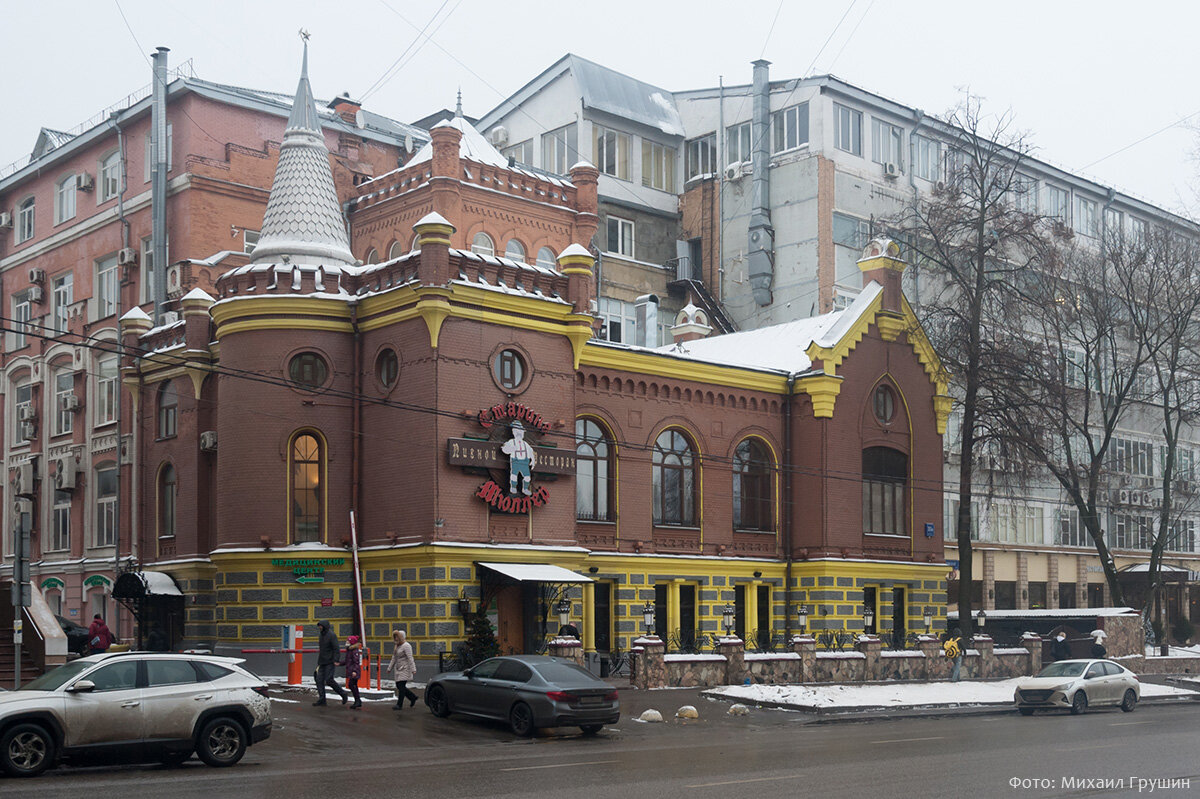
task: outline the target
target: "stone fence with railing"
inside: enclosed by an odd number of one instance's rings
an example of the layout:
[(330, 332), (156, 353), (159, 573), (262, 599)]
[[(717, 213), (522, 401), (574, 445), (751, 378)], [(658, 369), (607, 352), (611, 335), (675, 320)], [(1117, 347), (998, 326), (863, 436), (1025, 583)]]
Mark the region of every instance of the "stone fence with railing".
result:
[[(637, 639), (631, 652), (631, 683), (638, 688), (699, 687), (745, 683), (772, 684), (842, 682), (946, 680), (950, 677), (954, 661), (944, 655), (940, 639), (930, 635), (919, 636), (916, 650), (884, 650), (882, 640), (872, 635), (860, 635), (851, 651), (818, 651), (816, 638), (803, 635), (791, 638), (790, 651), (775, 653), (746, 653), (742, 639), (733, 636), (719, 638), (713, 654), (666, 654), (664, 642), (655, 635)], [(1001, 679), (1032, 674), (1041, 668), (1042, 639), (1036, 635), (1023, 638), (1021, 647), (996, 649), (990, 636), (977, 635), (964, 653), (960, 674), (962, 679)]]

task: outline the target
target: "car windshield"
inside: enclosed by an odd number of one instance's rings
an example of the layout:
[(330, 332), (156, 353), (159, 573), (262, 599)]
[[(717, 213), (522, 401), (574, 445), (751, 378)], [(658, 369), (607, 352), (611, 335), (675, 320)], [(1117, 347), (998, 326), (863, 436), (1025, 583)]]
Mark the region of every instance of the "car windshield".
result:
[(1076, 677), (1082, 674), (1087, 664), (1084, 662), (1056, 662), (1046, 666), (1036, 675), (1039, 677)]
[(72, 680), (95, 663), (75, 661), (48, 672), (21, 686), (18, 690), (27, 691), (25, 690), (50, 691), (55, 690)]

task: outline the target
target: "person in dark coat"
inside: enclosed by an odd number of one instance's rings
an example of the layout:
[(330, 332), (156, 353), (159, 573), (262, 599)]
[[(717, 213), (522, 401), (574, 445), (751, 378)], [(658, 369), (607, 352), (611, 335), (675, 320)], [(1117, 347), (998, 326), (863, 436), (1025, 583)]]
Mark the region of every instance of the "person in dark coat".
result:
[(330, 687), (341, 697), (343, 705), (347, 703), (348, 696), (338, 683), (335, 676), (336, 665), (339, 661), (340, 649), (336, 635), (332, 632), (328, 621), (322, 620), (317, 623), (319, 630), (318, 656), (317, 667), (314, 674), (318, 695), (318, 700), (312, 704), (316, 706), (326, 706), (326, 686)]
[(1067, 640), (1065, 632), (1060, 631), (1055, 637), (1051, 647), (1051, 656), (1054, 661), (1058, 661), (1071, 659), (1071, 653), (1070, 646)]
[(360, 709), (362, 705), (358, 683), (361, 677), (361, 668), (362, 646), (357, 635), (350, 635), (347, 640), (347, 646), (345, 654), (345, 671), (346, 685), (354, 697), (353, 709)]
[(113, 636), (100, 614), (95, 614), (93, 621), (90, 626), (88, 632), (88, 638), (91, 654), (97, 654), (105, 652), (113, 642)]

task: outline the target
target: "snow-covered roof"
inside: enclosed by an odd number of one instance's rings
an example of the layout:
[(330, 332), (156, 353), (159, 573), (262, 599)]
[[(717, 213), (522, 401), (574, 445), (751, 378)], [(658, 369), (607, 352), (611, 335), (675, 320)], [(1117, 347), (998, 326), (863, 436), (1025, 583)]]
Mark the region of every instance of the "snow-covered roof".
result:
[(679, 345), (675, 344), (657, 348), (656, 352), (703, 362), (775, 371), (791, 374), (803, 372), (813, 367), (806, 350), (814, 343), (822, 347), (833, 347), (873, 304), (883, 288), (873, 281), (863, 290), (848, 308), (822, 315), (761, 328), (699, 339)]
[(595, 109), (644, 124), (672, 136), (684, 136), (684, 127), (673, 98), (672, 93), (582, 58), (573, 54), (569, 54), (570, 67), (580, 86), (584, 106)]
[[(508, 159), (497, 150), (472, 124), (462, 117), (456, 118), (439, 123), (435, 128), (450, 127), (457, 129), (462, 133), (460, 148), (461, 157), (480, 163), (506, 168), (508, 167)], [(432, 142), (422, 147), (405, 166), (405, 168), (426, 161), (432, 161)]]
[(477, 562), (477, 565), (488, 569), (520, 582), (578, 583), (593, 582), (591, 578), (571, 571), (562, 567), (549, 564), (529, 563), (513, 563)]
[[(1133, 608), (1122, 607), (1118, 608), (1091, 608), (1008, 610), (997, 610), (985, 611), (987, 620), (1000, 619), (1074, 618), (1107, 617), (1128, 615), (1138, 613)], [(947, 617), (953, 619), (958, 619), (958, 611), (949, 611)]]

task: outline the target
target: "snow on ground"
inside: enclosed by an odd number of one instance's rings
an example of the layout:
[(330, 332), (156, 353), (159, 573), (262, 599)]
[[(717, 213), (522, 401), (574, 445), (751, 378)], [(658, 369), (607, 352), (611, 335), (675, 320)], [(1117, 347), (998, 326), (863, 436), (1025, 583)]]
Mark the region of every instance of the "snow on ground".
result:
[[(711, 689), (708, 693), (749, 703), (770, 703), (819, 708), (846, 707), (917, 707), (933, 705), (1012, 703), (1016, 685), (1022, 677), (1007, 680), (980, 682), (973, 681), (914, 683), (799, 685), (773, 685), (727, 686)], [(1142, 697), (1196, 696), (1196, 692), (1168, 686), (1142, 683)]]
[[(1200, 646), (1195, 645), (1186, 647), (1170, 645), (1168, 657), (1189, 657), (1191, 658), (1200, 657)], [(1145, 645), (1145, 657), (1162, 657), (1160, 654), (1160, 647), (1156, 645)]]

